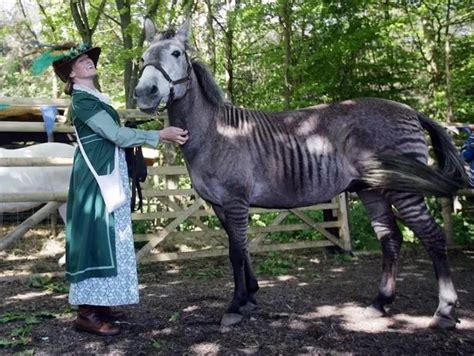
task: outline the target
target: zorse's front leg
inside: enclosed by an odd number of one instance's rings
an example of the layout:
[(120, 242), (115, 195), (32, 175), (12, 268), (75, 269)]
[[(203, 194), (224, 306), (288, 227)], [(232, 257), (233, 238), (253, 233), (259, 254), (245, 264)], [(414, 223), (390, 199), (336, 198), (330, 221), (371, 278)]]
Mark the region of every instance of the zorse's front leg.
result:
[(256, 305), (255, 294), (258, 289), (258, 284), (252, 270), (248, 253), (247, 229), (248, 227), (248, 203), (240, 199), (233, 199), (225, 204), (225, 206), (213, 206), (216, 213), (227, 233), (229, 237), (229, 255), (233, 270), (234, 282), (235, 285), (233, 298), (221, 321), (221, 325), (228, 326), (241, 322), (242, 318), (241, 308), (245, 306), (249, 300)]

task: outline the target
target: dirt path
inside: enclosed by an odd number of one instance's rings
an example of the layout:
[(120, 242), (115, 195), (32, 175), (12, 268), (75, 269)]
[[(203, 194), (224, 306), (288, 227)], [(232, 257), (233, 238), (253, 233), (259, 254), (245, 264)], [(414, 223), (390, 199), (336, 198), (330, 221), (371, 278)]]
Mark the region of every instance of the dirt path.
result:
[[(430, 331), (426, 327), (437, 304), (437, 289), (431, 265), (423, 251), (412, 251), (404, 253), (398, 281), (398, 296), (391, 311), (391, 317), (371, 319), (364, 314), (365, 307), (375, 295), (380, 275), (380, 256), (362, 257), (350, 260), (326, 255), (319, 251), (303, 254), (277, 254), (255, 257), (254, 261), (260, 276), (259, 307), (252, 315), (247, 315), (241, 325), (223, 329), (218, 324), (233, 289), (227, 258), (219, 258), (186, 262), (148, 265), (140, 266), (141, 303), (128, 309), (130, 314), (121, 335), (107, 338), (76, 332), (71, 327), (74, 313), (68, 306), (64, 283), (60, 280), (0, 282), (0, 346), (0, 355), (24, 352), (45, 355), (66, 353), (137, 354), (189, 355), (302, 354), (412, 355), (417, 354), (442, 355), (451, 354), (474, 355), (474, 251), (450, 251), (450, 259), (461, 304), (457, 314), (461, 322), (457, 330), (452, 332)], [(27, 263), (19, 258), (13, 261), (2, 260), (2, 273)]]

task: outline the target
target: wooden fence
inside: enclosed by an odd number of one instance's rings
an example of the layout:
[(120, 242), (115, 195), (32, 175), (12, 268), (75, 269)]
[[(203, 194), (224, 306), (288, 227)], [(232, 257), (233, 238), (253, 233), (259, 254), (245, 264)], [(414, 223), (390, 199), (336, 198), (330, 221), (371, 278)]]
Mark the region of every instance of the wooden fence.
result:
[[(142, 262), (161, 261), (202, 257), (218, 256), (227, 254), (227, 243), (225, 231), (209, 223), (215, 215), (210, 207), (190, 187), (169, 189), (153, 188), (166, 182), (168, 176), (181, 177), (188, 181), (186, 168), (182, 166), (150, 167), (148, 181), (143, 190), (146, 204), (146, 213), (136, 212), (131, 215), (134, 222), (153, 221), (152, 231), (144, 234), (135, 234), (135, 241), (144, 241), (145, 245), (137, 252), (137, 259)], [(286, 210), (251, 209), (251, 216), (258, 214), (272, 214), (271, 219), (265, 226), (251, 226), (248, 231), (250, 238), (250, 251), (255, 252), (298, 249), (315, 247), (338, 246), (345, 250), (350, 250), (351, 246), (348, 222), (347, 195), (341, 194), (330, 202), (305, 208)], [(58, 202), (66, 201), (67, 191), (53, 194), (44, 193), (18, 194), (3, 194), (0, 201), (7, 202), (41, 201)], [(286, 243), (276, 243), (267, 237), (273, 233), (307, 230), (309, 229), (318, 232), (324, 239)], [(72, 164), (72, 159), (0, 158), (0, 166), (48, 166)], [(23, 234), (36, 223), (58, 205), (52, 203), (35, 213), (30, 219), (0, 240), (0, 246), (5, 247)], [(187, 241), (192, 241), (193, 251), (162, 252), (159, 248), (170, 238), (179, 240), (181, 245), (185, 245)], [(310, 211), (329, 210), (333, 212), (335, 221), (318, 221), (308, 214)], [(282, 223), (291, 215), (300, 221), (287, 224)], [(179, 229), (187, 223), (186, 232)], [(334, 229), (338, 229), (339, 234), (334, 234)]]
[[(179, 166), (152, 167), (149, 172), (149, 178), (143, 190), (146, 202), (144, 212), (131, 214), (136, 226), (146, 225), (147, 229), (146, 233), (135, 233), (135, 241), (145, 243), (136, 255), (141, 262), (152, 261), (165, 261), (189, 258), (217, 256), (227, 254), (227, 241), (225, 232), (215, 224), (215, 216), (211, 208), (201, 199), (196, 194), (189, 184), (185, 186), (179, 184), (171, 187), (167, 185), (171, 178), (181, 182), (188, 180), (186, 168)], [(341, 194), (330, 202), (300, 209), (283, 210), (251, 209), (251, 221), (257, 221), (261, 224), (249, 224), (250, 252), (299, 249), (314, 247), (337, 246), (345, 250), (351, 250), (351, 244), (348, 221), (347, 195)], [(40, 111), (40, 105), (57, 105), (64, 111), (69, 101), (54, 99), (13, 99), (0, 97), (0, 104), (7, 103), (12, 116), (24, 112), (17, 107), (28, 107), (36, 113)], [(0, 132), (39, 132), (44, 133), (44, 126), (42, 122), (30, 122), (6, 121), (8, 113), (5, 109), (0, 111)], [(4, 202), (37, 201), (65, 201), (67, 192), (56, 194), (3, 195), (0, 199)], [(71, 164), (63, 159), (18, 159), (0, 159), (0, 166), (42, 166)], [(279, 233), (288, 233), (312, 229), (313, 233), (320, 237), (316, 240), (295, 241), (290, 243), (278, 243), (271, 237)], [(142, 117), (143, 114), (133, 110), (123, 110), (118, 112), (123, 120)], [(315, 211), (332, 212), (334, 220), (324, 221), (315, 218)], [(68, 125), (55, 124), (54, 133), (72, 133), (73, 129)], [(474, 190), (464, 190), (459, 194), (472, 195)], [(55, 206), (51, 205), (42, 210), (42, 216)], [(445, 221), (450, 220), (450, 213), (448, 209), (444, 215)], [(265, 224), (255, 217), (265, 214)], [(38, 221), (39, 215), (28, 220), (33, 223)], [(31, 225), (23, 226), (23, 231)], [(0, 243), (0, 248), (5, 238)]]
[[(225, 232), (214, 224), (216, 219), (212, 210), (195, 192), (189, 185), (185, 188), (171, 187), (164, 188), (163, 184), (171, 177), (188, 180), (186, 167), (154, 167), (150, 169), (148, 183), (144, 190), (146, 201), (146, 213), (132, 213), (132, 218), (136, 225), (145, 224), (148, 228), (147, 233), (135, 233), (135, 240), (145, 244), (136, 254), (140, 261), (164, 261), (176, 259), (215, 256), (227, 254), (227, 242)], [(347, 200), (344, 194), (327, 203), (301, 209), (281, 210), (251, 209), (253, 219), (258, 215), (265, 214), (268, 221), (264, 226), (249, 226), (250, 252), (296, 249), (302, 248), (332, 246), (336, 245), (347, 251), (351, 248), (348, 220)], [(25, 135), (29, 133), (45, 133), (44, 125), (41, 121), (41, 105), (56, 105), (59, 109), (59, 113), (64, 114), (70, 100), (59, 99), (13, 98), (0, 97), (0, 102), (3, 106), (0, 112), (0, 134), (16, 133)], [(300, 231), (309, 229), (319, 233), (320, 240), (300, 241), (289, 243), (277, 243), (268, 238), (276, 233)], [(67, 191), (56, 194), (3, 195), (0, 199), (5, 202), (36, 201), (66, 201)], [(64, 159), (41, 159), (16, 158), (14, 159), (0, 159), (0, 166), (34, 166), (65, 165)], [(29, 224), (17, 227), (20, 231), (12, 236), (17, 239), (28, 228), (48, 211), (54, 208), (57, 204), (50, 204), (29, 219)], [(136, 110), (118, 110), (123, 121), (150, 117)], [(329, 210), (334, 217), (334, 221), (317, 221), (311, 211)], [(56, 123), (53, 133), (71, 134), (74, 130), (69, 125)], [(181, 245), (192, 251), (169, 251), (169, 247), (173, 245), (169, 240), (175, 240)], [(28, 121), (28, 116), (34, 116), (37, 122)], [(288, 219), (297, 220), (291, 223), (287, 223)], [(13, 240), (11, 234), (9, 240)]]

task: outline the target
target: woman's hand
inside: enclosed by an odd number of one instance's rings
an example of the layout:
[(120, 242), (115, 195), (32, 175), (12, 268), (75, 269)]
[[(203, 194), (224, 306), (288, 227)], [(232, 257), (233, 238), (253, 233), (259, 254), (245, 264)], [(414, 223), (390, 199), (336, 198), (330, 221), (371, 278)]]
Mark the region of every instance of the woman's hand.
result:
[(171, 126), (163, 129), (159, 131), (160, 137), (160, 141), (164, 142), (175, 143), (182, 145), (187, 141), (189, 137), (188, 135), (188, 131), (177, 127)]

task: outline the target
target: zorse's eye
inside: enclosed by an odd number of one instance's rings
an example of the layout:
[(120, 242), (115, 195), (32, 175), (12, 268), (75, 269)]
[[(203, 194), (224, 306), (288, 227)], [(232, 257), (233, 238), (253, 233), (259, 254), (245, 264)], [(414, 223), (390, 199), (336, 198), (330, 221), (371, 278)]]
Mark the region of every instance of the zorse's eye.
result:
[(177, 58), (181, 55), (180, 51), (176, 50), (172, 52), (172, 55)]

